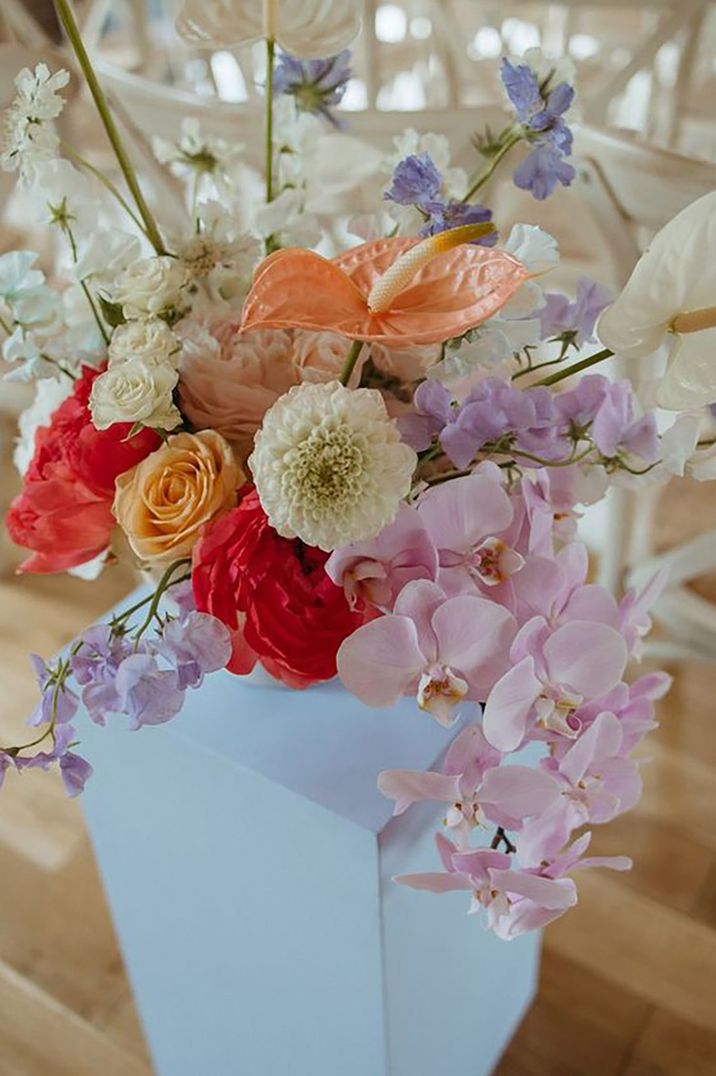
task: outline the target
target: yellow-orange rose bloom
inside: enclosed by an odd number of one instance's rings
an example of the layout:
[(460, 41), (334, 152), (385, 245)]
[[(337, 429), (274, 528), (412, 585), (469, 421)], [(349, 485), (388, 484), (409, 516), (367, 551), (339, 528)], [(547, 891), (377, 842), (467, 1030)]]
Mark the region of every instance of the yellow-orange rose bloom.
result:
[(202, 526), (225, 512), (235, 504), (237, 488), (244, 482), (244, 476), (227, 441), (215, 430), (205, 430), (195, 434), (181, 433), (170, 437), (163, 446), (117, 479), (114, 513), (133, 550), (140, 559), (150, 562), (171, 562), (190, 554)]

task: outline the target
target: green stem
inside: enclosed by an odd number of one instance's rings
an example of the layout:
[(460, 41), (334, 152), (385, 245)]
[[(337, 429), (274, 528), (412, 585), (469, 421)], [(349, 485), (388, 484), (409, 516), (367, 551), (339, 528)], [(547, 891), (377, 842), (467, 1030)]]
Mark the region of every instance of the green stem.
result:
[(274, 198), (273, 189), (273, 86), (275, 51), (275, 41), (271, 38), (267, 38), (266, 43), (267, 68), (265, 90), (266, 111), (265, 126), (266, 172), (266, 202), (270, 203)]
[(534, 384), (541, 386), (549, 386), (557, 383), (565, 379), (613, 356), (614, 352), (606, 348), (566, 368), (560, 370), (549, 376), (538, 381)]
[(79, 29), (70, 5), (69, 0), (54, 0), (57, 13), (84, 75), (96, 107), (116, 156), (119, 165), (145, 227), (147, 236), (158, 255), (166, 253), (158, 228), (145, 200), (138, 182), (136, 174), (124, 148), (119, 133), (81, 37)]
[(5, 319), (0, 315), (0, 326), (3, 330), (8, 336), (12, 335), (12, 330)]
[(62, 141), (60, 145), (64, 153), (71, 157), (79, 166), (94, 176), (117, 201), (143, 234), (147, 235), (146, 229), (140, 217), (134, 212), (129, 204), (113, 182), (91, 163), (66, 142)]
[(513, 147), (521, 141), (522, 137), (521, 133), (511, 136), (497, 152), (490, 163), (476, 179), (470, 187), (461, 201), (467, 202), (487, 183), (494, 173), (502, 160)]
[(348, 353), (340, 374), (339, 379), (343, 385), (347, 385), (354, 370), (357, 361), (363, 346), (363, 341), (358, 340), (354, 340)]
[(85, 295), (100, 333), (104, 341), (105, 345), (109, 345), (110, 337), (102, 321), (93, 298), (85, 280), (81, 280), (80, 285)]
[(184, 558), (174, 562), (165, 571), (152, 597), (147, 615), (144, 622), (134, 634), (135, 643), (137, 643), (141, 637), (151, 624), (157, 612), (161, 598), (166, 591), (172, 584), (172, 577), (178, 569), (189, 563), (188, 559)]

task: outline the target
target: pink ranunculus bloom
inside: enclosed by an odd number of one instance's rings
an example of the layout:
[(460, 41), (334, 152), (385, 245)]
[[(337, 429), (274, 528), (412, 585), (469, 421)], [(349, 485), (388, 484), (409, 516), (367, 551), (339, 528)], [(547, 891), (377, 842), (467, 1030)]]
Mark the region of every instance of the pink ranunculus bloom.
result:
[(399, 592), (408, 582), (418, 579), (436, 580), (438, 564), (437, 552), (418, 512), (406, 504), (401, 504), (395, 519), (374, 538), (368, 541), (355, 543), (335, 550), (326, 563), (325, 570), (334, 583), (342, 587), (351, 608), (367, 605), (386, 610), (391, 610)]
[(576, 738), (582, 726), (576, 713), (584, 702), (605, 695), (621, 680), (628, 656), (624, 639), (616, 630), (603, 623), (572, 619), (553, 632), (543, 617), (535, 617), (522, 627), (514, 640), (510, 653), (512, 667), (496, 684), (487, 699), (484, 714), (484, 731), (489, 742), (502, 751), (515, 751), (525, 739), (531, 724), (549, 735)]
[(462, 594), (448, 599), (439, 586), (429, 580), (417, 580), (407, 584), (398, 595), (393, 612), (363, 625), (343, 642), (338, 653), (338, 672), (346, 688), (370, 707), (387, 707), (393, 705), (406, 693), (416, 693), (418, 705), (446, 727), (453, 721), (455, 705), (463, 699), (481, 701), (507, 667), (509, 648), (516, 629), (514, 618), (503, 608), (476, 595)]
[(562, 782), (564, 794), (582, 811), (584, 822), (605, 823), (634, 806), (641, 796), (642, 784), (637, 762), (627, 757), (629, 746), (618, 718), (613, 713), (603, 712), (595, 720), (577, 739), (560, 759), (552, 758), (543, 761), (542, 768)]
[(414, 802), (435, 801), (449, 804), (443, 824), (452, 830), (461, 847), (467, 847), (472, 830), (489, 822), (511, 830), (519, 830), (526, 819), (540, 814), (547, 810), (560, 795), (560, 787), (556, 780), (544, 771), (517, 765), (500, 765), (503, 756), (487, 743), (478, 723), (472, 723), (458, 735), (446, 757), (443, 772), (395, 770), (385, 771), (379, 775), (378, 788), (386, 797), (395, 799), (395, 815), (403, 814)]

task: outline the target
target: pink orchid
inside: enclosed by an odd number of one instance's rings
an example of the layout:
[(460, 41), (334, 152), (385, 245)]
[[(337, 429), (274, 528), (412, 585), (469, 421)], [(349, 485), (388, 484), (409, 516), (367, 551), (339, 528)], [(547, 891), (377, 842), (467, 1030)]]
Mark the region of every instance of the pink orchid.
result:
[(394, 880), (411, 887), (437, 893), (459, 890), (471, 891), (473, 899), (470, 909), (471, 914), (486, 909), (488, 926), (500, 937), (511, 938), (525, 931), (542, 926), (558, 917), (577, 902), (576, 886), (569, 878), (552, 879), (512, 868), (512, 862), (508, 854), (485, 848), (460, 853), (443, 835), (438, 835), (435, 840), (446, 871), (399, 876)]
[(552, 558), (541, 556), (530, 557), (523, 569), (513, 581), (514, 587), (515, 615), (522, 624), (535, 616), (541, 616), (553, 627), (559, 626), (560, 619), (573, 593), (583, 585), (587, 577), (589, 565), (586, 548), (581, 543), (570, 543)]
[(542, 763), (542, 768), (564, 782), (566, 794), (582, 813), (584, 822), (605, 823), (634, 806), (641, 796), (642, 786), (637, 763), (626, 756), (624, 736), (620, 720), (613, 713), (603, 712), (578, 738), (560, 760), (550, 758)]
[(518, 857), (522, 869), (532, 872), (538, 872), (546, 877), (559, 878), (576, 870), (604, 867), (620, 871), (630, 870), (633, 862), (626, 856), (594, 857), (584, 857), (584, 853), (590, 844), (592, 835), (590, 831), (584, 833), (570, 844), (569, 840), (573, 826), (568, 813), (558, 801), (542, 816), (527, 823), (520, 834)]
[[(671, 686), (672, 678), (664, 672), (654, 672), (641, 677), (630, 684), (620, 682), (604, 696), (586, 703), (578, 710), (578, 716), (583, 728), (589, 726), (603, 712), (611, 712), (619, 719), (624, 742), (623, 753), (628, 754), (641, 740), (647, 732), (657, 727), (655, 719), (655, 702), (666, 694)], [(567, 739), (551, 743), (552, 754), (560, 760), (572, 745)]]
[[(457, 752), (452, 749), (446, 758), (444, 772), (397, 770), (384, 771), (379, 775), (378, 788), (386, 797), (396, 799), (394, 815), (403, 814), (414, 802), (435, 801), (450, 804), (443, 823), (455, 832), (460, 843), (465, 847), (472, 829), (490, 822), (509, 830), (519, 830), (526, 819), (544, 813), (560, 795), (559, 784), (547, 772), (520, 765), (500, 765), (501, 755), (488, 745), (477, 723), (465, 729), (456, 740)], [(458, 773), (450, 772), (460, 755), (465, 769)]]
[[(525, 558), (510, 545), (511, 536), (504, 534), (513, 522), (515, 514), (511, 501), (501, 484), (486, 474), (472, 474), (430, 489), (420, 500), (418, 512), (438, 551), (440, 568), (439, 581), (448, 594), (476, 588), (480, 590), (496, 588), (505, 583), (524, 566)], [(494, 595), (499, 602), (501, 596)]]
[(346, 688), (370, 707), (393, 706), (405, 693), (416, 692), (418, 705), (443, 725), (451, 724), (455, 705), (463, 698), (477, 701), (483, 699), (506, 668), (510, 643), (516, 630), (514, 618), (500, 606), (477, 596), (466, 594), (448, 598), (437, 584), (426, 580), (417, 580), (407, 584), (396, 599), (394, 612), (363, 625), (342, 643), (337, 656), (338, 672)]
[(349, 605), (353, 608), (363, 605), (371, 605), (384, 609), (391, 609), (399, 592), (408, 582), (418, 579), (436, 580), (438, 570), (438, 555), (424, 524), (415, 508), (401, 503), (396, 519), (371, 540), (355, 543), (335, 550), (326, 562), (325, 570), (334, 583), (343, 587)]
[(531, 717), (542, 730), (576, 739), (582, 724), (574, 714), (585, 701), (605, 695), (620, 681), (627, 662), (627, 649), (621, 634), (605, 624), (583, 620), (570, 621), (552, 632), (543, 617), (535, 617), (522, 627), (515, 638), (510, 653), (514, 665), (496, 684), (487, 699), (484, 715), (484, 732), (489, 742), (502, 751), (515, 751), (524, 740)]

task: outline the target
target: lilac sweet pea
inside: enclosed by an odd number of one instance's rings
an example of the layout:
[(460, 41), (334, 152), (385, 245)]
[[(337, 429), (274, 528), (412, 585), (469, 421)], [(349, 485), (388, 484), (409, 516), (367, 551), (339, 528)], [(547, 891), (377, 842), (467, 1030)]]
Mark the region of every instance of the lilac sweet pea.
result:
[(468, 593), (447, 599), (440, 586), (425, 580), (418, 580), (407, 584), (398, 596), (393, 613), (364, 624), (341, 644), (337, 658), (338, 672), (346, 688), (370, 707), (387, 707), (395, 704), (403, 694), (415, 692), (419, 706), (446, 727), (454, 718), (454, 706), (463, 699), (479, 701), (505, 669), (509, 646), (517, 628), (513, 616), (496, 604)]
[(157, 650), (176, 670), (180, 690), (199, 687), (203, 681), (204, 675), (225, 668), (231, 658), (232, 646), (230, 633), (223, 623), (209, 614), (193, 611), (180, 620), (171, 620), (164, 626)]
[(128, 637), (113, 630), (110, 624), (99, 624), (89, 629), (76, 641), (83, 644), (71, 658), (71, 665), (76, 681), (82, 688), (82, 701), (92, 721), (101, 726), (105, 726), (107, 714), (120, 712), (122, 704), (116, 686), (117, 673), (122, 661), (132, 653), (132, 643)]
[(55, 673), (38, 655), (34, 654), (29, 657), (41, 692), (41, 700), (28, 720), (28, 725), (35, 726), (52, 723), (53, 719), (56, 725), (65, 724), (75, 716), (79, 702), (79, 698), (64, 682), (60, 687), (56, 686)]
[[(613, 302), (614, 296), (608, 289), (587, 277), (582, 277), (578, 279), (575, 299), (571, 302), (568, 297), (560, 293), (545, 293), (545, 306), (538, 311), (541, 322), (543, 339), (569, 334), (577, 348), (594, 341), (596, 323), (603, 310)], [(588, 379), (584, 378), (581, 383)]]
[(659, 456), (659, 442), (654, 414), (650, 412), (637, 419), (635, 412), (635, 403), (633, 390), (629, 382), (621, 381), (608, 386), (604, 399), (594, 418), (591, 430), (592, 437), (603, 456), (611, 460), (619, 454), (636, 457), (645, 464), (655, 463)]
[(160, 670), (153, 655), (139, 652), (131, 655), (120, 664), (116, 677), (116, 685), (119, 701), (118, 712), (125, 714), (130, 718), (130, 728), (137, 729), (144, 725), (164, 723), (177, 715), (184, 701), (184, 693), (179, 684), (179, 678), (175, 670)]

